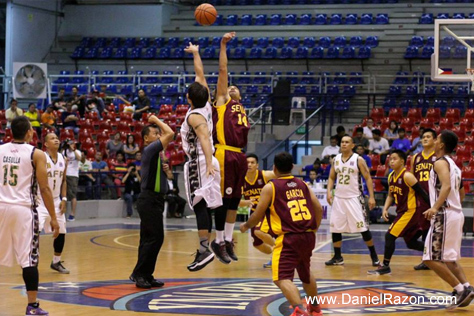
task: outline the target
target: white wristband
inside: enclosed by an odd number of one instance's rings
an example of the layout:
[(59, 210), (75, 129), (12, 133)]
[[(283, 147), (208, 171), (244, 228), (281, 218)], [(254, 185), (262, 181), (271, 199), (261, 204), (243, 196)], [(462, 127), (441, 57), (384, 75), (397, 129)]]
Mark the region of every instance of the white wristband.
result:
[(67, 197), (63, 197), (62, 200), (62, 201), (66, 201), (67, 203)]

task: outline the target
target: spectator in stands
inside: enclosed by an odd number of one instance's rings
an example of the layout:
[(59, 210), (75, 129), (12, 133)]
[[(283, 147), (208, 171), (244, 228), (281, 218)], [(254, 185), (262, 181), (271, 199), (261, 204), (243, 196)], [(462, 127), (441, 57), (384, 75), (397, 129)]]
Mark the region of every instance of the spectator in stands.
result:
[(79, 163), (79, 172), (80, 170), (79, 179), (79, 185), (84, 186), (85, 186), (85, 191), (87, 199), (89, 200), (93, 199), (93, 183), (95, 183), (95, 179), (91, 173), (89, 172), (93, 169), (91, 161), (90, 162), (87, 158), (86, 160), (87, 154), (87, 152), (83, 150), (82, 153), (81, 159)]
[(372, 163), (371, 158), (367, 155), (365, 150), (363, 146), (362, 145), (358, 145), (356, 148), (356, 153), (365, 160), (367, 165), (369, 168), (369, 170), (372, 166)]
[(49, 105), (46, 109), (46, 110), (41, 116), (41, 122), (43, 126), (44, 127), (50, 129), (56, 130), (56, 120), (57, 118), (54, 112), (54, 107), (53, 105)]
[(140, 186), (141, 182), (141, 178), (139, 173), (134, 163), (129, 163), (127, 166), (127, 172), (123, 178), (122, 177), (122, 182), (125, 186), (123, 198), (126, 204), (126, 209), (127, 213), (126, 217), (129, 218), (133, 215), (133, 204), (138, 198), (139, 193), (140, 194), (141, 190)]
[(324, 170), (324, 171), (321, 177), (325, 179), (329, 179), (328, 178), (330, 174), (331, 167), (335, 157), (337, 156), (335, 155), (331, 155), (330, 160), (329, 158), (329, 163)]
[(101, 199), (101, 184), (103, 183), (108, 186), (109, 194), (111, 199), (117, 199), (116, 190), (113, 190), (111, 186), (115, 186), (113, 182), (108, 176), (109, 168), (106, 162), (102, 160), (102, 152), (97, 152), (95, 156), (95, 161), (92, 162), (92, 171), (100, 174), (96, 177), (96, 184), (95, 195), (95, 199)]
[(10, 102), (10, 108), (7, 109), (5, 113), (5, 118), (7, 119), (7, 123), (6, 127), (9, 128), (11, 127), (11, 121), (15, 118), (23, 115), (23, 110), (19, 108), (18, 107), (18, 103), (16, 99), (12, 99)]
[(101, 85), (100, 88), (100, 92), (98, 94), (99, 97), (103, 99), (105, 99), (107, 96), (107, 86), (105, 85)]
[(389, 144), (392, 145), (393, 141), (398, 138), (398, 123), (395, 121), (393, 119), (390, 123), (389, 128), (386, 129), (384, 133), (384, 138), (388, 140)]
[(341, 145), (341, 141), (344, 136), (346, 136), (346, 132), (344, 126), (338, 126), (336, 132), (337, 134), (333, 136), (337, 138), (337, 145), (339, 146)]
[(318, 176), (316, 170), (310, 170), (309, 176), (309, 180), (306, 182), (309, 188), (311, 188), (313, 190), (317, 189), (317, 187), (316, 185), (318, 181)]
[(364, 129), (361, 127), (357, 127), (356, 130), (356, 136), (352, 138), (355, 146), (354, 149), (357, 148), (358, 145), (363, 145), (361, 146), (365, 149), (363, 150), (368, 150), (369, 146), (369, 141), (368, 139), (364, 137)]
[(118, 198), (122, 197), (121, 196), (121, 192), (122, 180), (127, 171), (127, 165), (125, 159), (125, 155), (122, 151), (118, 151), (116, 154), (115, 159), (116, 160), (111, 163), (111, 171), (115, 172), (113, 174), (112, 172), (112, 177), (116, 186), (116, 190)]
[(369, 117), (367, 120), (367, 125), (363, 127), (363, 131), (364, 137), (370, 140), (373, 139), (372, 132), (372, 131), (374, 128), (374, 122), (373, 118)]
[(104, 101), (99, 95), (99, 91), (96, 89), (94, 89), (91, 96), (87, 101), (87, 108), (93, 109), (95, 108), (96, 109), (100, 119), (101, 115), (102, 117), (102, 113), (108, 113), (107, 109), (106, 109)]
[(67, 181), (67, 200), (71, 202), (71, 212), (67, 220), (70, 221), (74, 221), (75, 219), (77, 203), (77, 192), (79, 176), (79, 161), (81, 160), (82, 156), (81, 152), (76, 148), (76, 144), (74, 140), (69, 140), (62, 144), (62, 152), (65, 158), (67, 158), (66, 183)]
[(163, 161), (163, 169), (167, 177), (169, 189), (168, 193), (166, 196), (166, 201), (168, 201), (168, 217), (182, 218), (183, 216), (186, 203), (186, 200), (179, 195), (179, 189), (177, 181), (173, 173), (168, 161)]
[(72, 103), (67, 103), (66, 107), (66, 111), (62, 112), (61, 115), (61, 119), (63, 123), (63, 128), (73, 130), (76, 135), (77, 135), (79, 131), (79, 127), (77, 126), (77, 122), (79, 119), (77, 116), (77, 114), (73, 112), (72, 107)]
[(382, 164), (386, 164), (385, 163), (386, 158), (390, 151), (390, 147), (389, 143), (386, 138), (381, 137), (381, 132), (379, 129), (375, 129), (371, 132), (373, 133), (373, 138), (374, 139), (370, 140), (369, 150), (371, 154), (376, 154), (380, 155), (380, 160)]
[(151, 103), (149, 98), (147, 97), (145, 92), (143, 89), (139, 89), (138, 92), (138, 97), (136, 98), (131, 102), (130, 102), (121, 96), (116, 96), (121, 100), (127, 105), (134, 105), (135, 107), (135, 111), (133, 115), (133, 119), (135, 120), (139, 120), (142, 118), (142, 114), (147, 112), (150, 108)]
[(406, 154), (411, 149), (411, 145), (410, 141), (406, 138), (405, 129), (403, 128), (399, 128), (398, 131), (398, 135), (399, 137), (393, 141), (391, 148), (394, 149), (398, 149), (404, 151)]
[(141, 162), (142, 154), (139, 150), (135, 155), (135, 164), (137, 168), (137, 169), (140, 173), (141, 167)]
[[(72, 111), (76, 112), (78, 110), (80, 114), (82, 118), (83, 117), (85, 112), (86, 104), (86, 95), (79, 95), (78, 93), (78, 89), (75, 85), (72, 89), (72, 94), (67, 103), (72, 105)], [(67, 109), (67, 104), (66, 106), (66, 111)]]
[(29, 120), (31, 124), (31, 125), (36, 132), (39, 138), (40, 136), (41, 138), (41, 129), (40, 116), (39, 112), (36, 108), (36, 104), (34, 103), (30, 103), (28, 107), (28, 112), (27, 110), (24, 114)]
[(125, 145), (123, 148), (123, 152), (124, 150), (126, 160), (131, 159), (135, 159), (136, 153), (140, 151), (138, 144), (135, 142), (135, 138), (133, 134), (132, 136), (131, 134), (127, 136), (127, 140)]
[(66, 104), (68, 100), (66, 98), (65, 93), (65, 89), (60, 87), (57, 98), (53, 100), (53, 104), (56, 106), (56, 110), (61, 111), (61, 112), (65, 110), (66, 110)]
[(331, 155), (337, 155), (339, 152), (340, 148), (337, 144), (337, 137), (335, 136), (331, 136), (330, 141), (330, 145), (325, 147), (322, 153), (322, 162), (324, 163), (328, 163)]
[(301, 170), (306, 172), (305, 180), (306, 182), (309, 178), (309, 177), (311, 170), (315, 170), (318, 176), (318, 177), (322, 175), (323, 171), (323, 170), (321, 167), (321, 162), (319, 158), (316, 158), (313, 164), (305, 166), (305, 167)]
[(113, 139), (108, 141), (106, 145), (106, 150), (107, 156), (110, 160), (116, 157), (116, 153), (120, 151), (123, 152), (124, 148), (123, 149), (124, 145), (121, 139), (121, 135), (120, 132), (116, 132)]
[[(420, 136), (417, 137), (412, 140), (412, 146), (410, 150), (410, 154), (413, 155), (414, 155), (423, 151), (423, 147), (422, 142)], [(424, 131), (424, 129), (425, 128), (421, 127), (419, 129), (419, 135), (423, 135)]]

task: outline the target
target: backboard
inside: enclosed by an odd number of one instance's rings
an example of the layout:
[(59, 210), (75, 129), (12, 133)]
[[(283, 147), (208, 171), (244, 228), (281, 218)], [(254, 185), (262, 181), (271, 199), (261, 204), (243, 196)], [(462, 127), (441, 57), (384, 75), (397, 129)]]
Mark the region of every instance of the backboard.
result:
[(434, 33), (434, 52), (431, 57), (431, 78), (433, 81), (456, 82), (471, 82), (472, 76), (466, 73), (466, 69), (470, 68), (474, 68), (474, 19), (436, 19)]

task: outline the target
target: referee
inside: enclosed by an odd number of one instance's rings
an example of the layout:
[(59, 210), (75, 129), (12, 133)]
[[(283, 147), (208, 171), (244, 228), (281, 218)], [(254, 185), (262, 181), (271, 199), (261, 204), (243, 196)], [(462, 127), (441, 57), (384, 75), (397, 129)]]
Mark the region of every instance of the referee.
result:
[(154, 279), (153, 274), (157, 258), (164, 239), (163, 216), (165, 195), (168, 193), (168, 187), (167, 178), (162, 166), (162, 152), (174, 137), (174, 133), (172, 129), (153, 115), (149, 119), (150, 126), (146, 126), (142, 131), (142, 135), (144, 146), (142, 153), (141, 175), (142, 179), (141, 186), (141, 192), (138, 198), (137, 205), (137, 209), (141, 220), (140, 225), (140, 240), (138, 254), (138, 260), (130, 279), (135, 282), (137, 288), (141, 288), (148, 289), (152, 287), (162, 287), (164, 283)]

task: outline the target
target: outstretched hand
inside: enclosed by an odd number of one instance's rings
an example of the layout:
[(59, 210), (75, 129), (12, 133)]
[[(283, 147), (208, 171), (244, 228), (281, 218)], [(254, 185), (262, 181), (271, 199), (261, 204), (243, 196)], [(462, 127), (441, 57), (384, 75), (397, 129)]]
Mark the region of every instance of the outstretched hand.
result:
[(224, 35), (222, 38), (222, 43), (226, 44), (227, 43), (231, 40), (236, 36), (236, 33), (234, 32), (230, 32), (225, 34)]
[(195, 45), (190, 42), (189, 41), (189, 45), (184, 49), (185, 52), (190, 53), (198, 53), (199, 51), (199, 45)]

